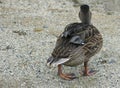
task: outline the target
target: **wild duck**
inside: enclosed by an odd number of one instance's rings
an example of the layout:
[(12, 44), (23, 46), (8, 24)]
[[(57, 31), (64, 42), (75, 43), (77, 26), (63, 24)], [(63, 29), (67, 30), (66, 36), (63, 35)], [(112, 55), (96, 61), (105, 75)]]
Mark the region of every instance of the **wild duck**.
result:
[(58, 75), (62, 78), (67, 80), (71, 80), (76, 78), (77, 77), (73, 74), (64, 74), (62, 71), (62, 65), (71, 66), (76, 66), (81, 64), (84, 63), (84, 69), (83, 75), (88, 76), (92, 74), (89, 70), (88, 72), (88, 62), (92, 56), (99, 52), (102, 47), (103, 43), (103, 40), (101, 35), (97, 28), (91, 24), (91, 17), (92, 15), (88, 5), (84, 4), (85, 5), (81, 5), (80, 8), (79, 17), (81, 21), (81, 23), (74, 23), (68, 24), (65, 28), (64, 32), (59, 36), (57, 40), (56, 45), (52, 53), (50, 58), (48, 58), (47, 62), (47, 66), (50, 67), (58, 67)]

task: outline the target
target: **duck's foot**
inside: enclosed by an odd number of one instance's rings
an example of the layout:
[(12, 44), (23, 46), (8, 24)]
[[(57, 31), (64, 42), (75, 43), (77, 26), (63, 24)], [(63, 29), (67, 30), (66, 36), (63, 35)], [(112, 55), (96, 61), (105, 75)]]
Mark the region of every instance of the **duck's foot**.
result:
[(86, 69), (82, 72), (79, 73), (82, 74), (84, 76), (90, 76), (96, 73), (98, 71), (94, 70), (90, 69), (92, 70), (88, 70), (88, 61), (84, 62), (84, 69)]
[(68, 80), (72, 80), (76, 78), (77, 78), (74, 73), (68, 74), (66, 74), (62, 73), (62, 65), (58, 65), (58, 75), (63, 79)]
[(94, 70), (90, 69), (92, 70), (87, 71), (83, 71), (79, 73), (83, 76), (92, 76), (93, 75), (98, 71)]
[(77, 78), (74, 73), (69, 74), (65, 74), (62, 73), (58, 74), (62, 79), (67, 80), (72, 80), (76, 78)]

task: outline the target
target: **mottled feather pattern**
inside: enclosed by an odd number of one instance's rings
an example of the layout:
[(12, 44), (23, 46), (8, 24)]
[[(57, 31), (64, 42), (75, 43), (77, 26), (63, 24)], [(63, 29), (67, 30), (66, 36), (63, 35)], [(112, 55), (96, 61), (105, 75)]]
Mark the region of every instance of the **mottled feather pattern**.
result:
[[(77, 47), (77, 45), (71, 44), (68, 42), (70, 39), (69, 37), (68, 39), (62, 38), (60, 37), (57, 41), (57, 43), (55, 49), (54, 49), (52, 54), (55, 58), (59, 59), (57, 58), (65, 58), (69, 56), (71, 51)], [(59, 44), (59, 45), (58, 46), (58, 44)]]
[[(60, 36), (59, 37), (57, 41), (55, 49), (53, 51), (52, 55), (54, 58), (55, 59), (59, 60), (61, 58), (65, 58), (70, 57), (71, 59), (67, 62), (63, 64), (71, 66), (76, 64), (77, 66), (77, 60), (79, 65), (81, 61), (82, 62), (86, 60), (90, 60), (88, 59), (99, 51), (102, 48), (98, 46), (102, 46), (102, 37), (97, 29), (92, 25), (85, 25), (84, 27), (82, 23), (82, 27), (77, 26), (81, 29), (76, 29), (72, 30), (72, 28), (75, 28), (71, 26), (67, 27), (69, 29), (65, 29), (65, 31), (63, 33), (67, 30), (68, 32), (69, 30), (71, 34), (70, 34), (71, 36), (64, 37)], [(74, 36), (76, 35), (81, 36), (79, 37), (85, 41), (85, 44), (83, 45), (77, 45), (73, 43), (71, 43), (69, 42), (72, 37)], [(81, 25), (77, 23), (78, 24), (74, 24), (75, 26), (77, 25)], [(72, 61), (72, 65), (71, 63)]]

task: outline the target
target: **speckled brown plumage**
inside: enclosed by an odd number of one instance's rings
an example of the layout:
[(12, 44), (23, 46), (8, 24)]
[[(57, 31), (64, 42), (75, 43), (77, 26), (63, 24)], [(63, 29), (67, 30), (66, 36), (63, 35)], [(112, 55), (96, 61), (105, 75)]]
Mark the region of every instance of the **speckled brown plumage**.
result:
[[(102, 37), (99, 31), (92, 25), (87, 25), (84, 27), (80, 29), (82, 30), (77, 30), (75, 31), (74, 29), (74, 33), (71, 33), (72, 35), (65, 38), (64, 36), (63, 38), (61, 34), (57, 40), (56, 46), (53, 51), (52, 54), (52, 55), (55, 59), (53, 60), (56, 61), (61, 58), (65, 58), (70, 57), (70, 60), (65, 63), (62, 64), (70, 66), (75, 66), (80, 64), (84, 62), (85, 61), (89, 60), (91, 56), (95, 55), (101, 48), (102, 46)], [(81, 45), (72, 43), (70, 41), (72, 37), (76, 36), (76, 35), (81, 37), (84, 42), (83, 46), (82, 43)], [(82, 57), (84, 58), (81, 58)]]

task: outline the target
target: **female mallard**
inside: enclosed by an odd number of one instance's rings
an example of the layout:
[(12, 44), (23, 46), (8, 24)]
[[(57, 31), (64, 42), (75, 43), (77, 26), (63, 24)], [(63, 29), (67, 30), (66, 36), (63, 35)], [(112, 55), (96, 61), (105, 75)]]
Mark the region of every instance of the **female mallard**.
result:
[(76, 66), (81, 64), (84, 63), (84, 69), (85, 67), (84, 75), (86, 76), (90, 75), (90, 73), (87, 68), (87, 64), (90, 58), (98, 52), (99, 52), (102, 47), (103, 43), (103, 41), (102, 37), (100, 33), (91, 23), (91, 13), (88, 5), (81, 5), (80, 9), (81, 9), (79, 16), (82, 22), (80, 23), (73, 23), (66, 26), (64, 32), (58, 37), (55, 48), (54, 49), (51, 56), (47, 61), (47, 65), (50, 67), (53, 67), (58, 66), (58, 75), (62, 78), (68, 80), (70, 80), (76, 78), (74, 74), (63, 74), (62, 71), (62, 65), (71, 66)]

